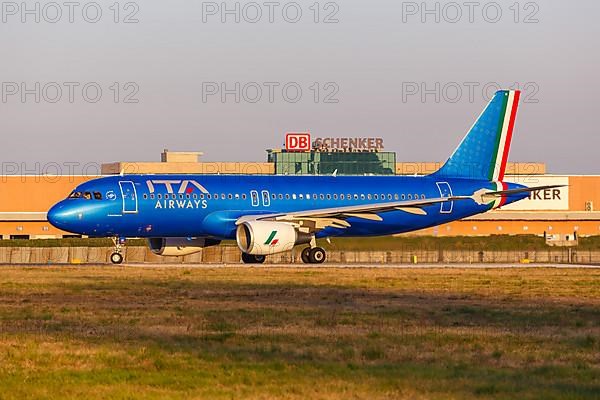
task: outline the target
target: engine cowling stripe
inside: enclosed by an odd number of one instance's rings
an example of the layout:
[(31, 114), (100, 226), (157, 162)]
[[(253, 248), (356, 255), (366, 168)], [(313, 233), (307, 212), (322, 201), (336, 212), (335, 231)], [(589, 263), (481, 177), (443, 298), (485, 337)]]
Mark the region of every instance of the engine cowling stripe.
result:
[(275, 230), (273, 230), (266, 241), (265, 240), (264, 245), (269, 245), (277, 233), (277, 231)]

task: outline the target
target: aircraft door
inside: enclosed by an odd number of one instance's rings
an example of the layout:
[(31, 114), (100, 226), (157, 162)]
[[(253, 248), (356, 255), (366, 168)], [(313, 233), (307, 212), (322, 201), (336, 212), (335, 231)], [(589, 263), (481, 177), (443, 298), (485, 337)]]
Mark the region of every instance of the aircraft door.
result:
[(250, 195), (252, 206), (253, 207), (258, 207), (259, 205), (259, 198), (258, 191), (254, 190), (252, 190), (250, 191)]
[[(436, 184), (440, 193), (440, 197), (444, 198), (452, 196), (452, 190), (448, 182), (436, 182)], [(446, 202), (440, 203), (440, 214), (451, 214), (453, 207), (453, 201)]]
[(122, 196), (123, 206), (123, 213), (138, 213), (137, 195), (134, 183), (131, 181), (120, 181), (119, 184)]
[(269, 207), (270, 205), (270, 196), (269, 191), (265, 190), (262, 190), (261, 195), (262, 193), (262, 202), (264, 207)]

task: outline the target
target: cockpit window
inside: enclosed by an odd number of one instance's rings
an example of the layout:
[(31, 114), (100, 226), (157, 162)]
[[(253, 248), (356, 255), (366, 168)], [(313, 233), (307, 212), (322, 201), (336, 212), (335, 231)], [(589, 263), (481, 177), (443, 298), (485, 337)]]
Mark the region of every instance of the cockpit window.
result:
[(76, 199), (83, 198), (87, 200), (91, 200), (92, 198), (96, 200), (102, 200), (102, 194), (99, 192), (86, 192), (74, 191), (67, 197), (70, 199)]

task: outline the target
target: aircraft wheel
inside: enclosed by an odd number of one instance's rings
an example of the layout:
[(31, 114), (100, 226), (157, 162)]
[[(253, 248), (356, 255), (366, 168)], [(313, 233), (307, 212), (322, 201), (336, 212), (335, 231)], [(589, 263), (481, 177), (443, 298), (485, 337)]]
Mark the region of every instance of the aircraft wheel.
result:
[(265, 262), (266, 258), (266, 256), (262, 255), (253, 255), (245, 253), (242, 253), (242, 261), (247, 264), (261, 264)]
[(122, 254), (115, 252), (111, 254), (110, 259), (113, 264), (121, 264), (123, 260), (123, 258)]
[(309, 247), (305, 248), (304, 248), (301, 253), (301, 259), (303, 263), (311, 263), (310, 258), (310, 254), (311, 248)]
[(319, 247), (315, 247), (310, 250), (309, 256), (310, 262), (315, 264), (319, 264), (323, 263), (326, 259), (326, 253), (324, 249)]

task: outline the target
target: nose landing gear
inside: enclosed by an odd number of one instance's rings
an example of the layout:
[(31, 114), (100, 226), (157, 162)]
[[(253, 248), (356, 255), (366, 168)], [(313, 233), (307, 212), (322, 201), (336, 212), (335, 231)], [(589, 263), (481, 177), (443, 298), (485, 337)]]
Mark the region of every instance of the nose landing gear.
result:
[(114, 246), (114, 252), (110, 255), (110, 259), (113, 264), (120, 264), (122, 263), (124, 258), (122, 254), (123, 246), (125, 243), (125, 239), (123, 238), (115, 237), (110, 238), (112, 239)]
[(113, 264), (121, 264), (123, 260), (123, 257), (121, 253), (119, 253), (115, 252), (111, 254), (110, 259)]

